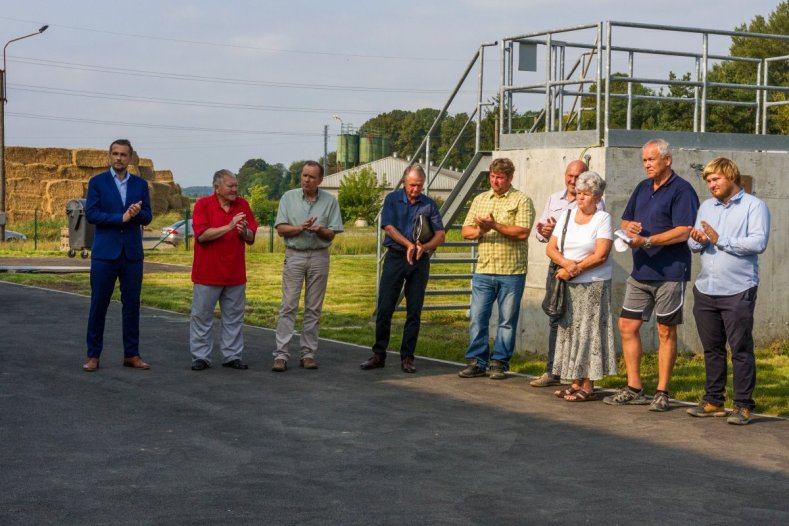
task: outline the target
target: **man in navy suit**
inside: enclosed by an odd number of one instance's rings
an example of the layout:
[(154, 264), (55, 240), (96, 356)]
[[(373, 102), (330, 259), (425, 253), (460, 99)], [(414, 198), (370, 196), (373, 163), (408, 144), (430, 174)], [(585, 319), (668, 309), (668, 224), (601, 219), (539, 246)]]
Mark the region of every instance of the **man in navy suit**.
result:
[(89, 182), (86, 209), (87, 222), (95, 225), (90, 274), (91, 290), (91, 303), (87, 329), (87, 360), (83, 367), (86, 372), (96, 371), (99, 367), (99, 360), (102, 350), (106, 314), (115, 286), (116, 281), (120, 281), (122, 309), (122, 329), (124, 352), (123, 366), (141, 369), (151, 368), (139, 355), (139, 327), (140, 295), (143, 273), (142, 226), (151, 223), (152, 217), (147, 181), (126, 171), (133, 156), (133, 147), (127, 139), (118, 139), (110, 145), (109, 156), (110, 170), (92, 177)]

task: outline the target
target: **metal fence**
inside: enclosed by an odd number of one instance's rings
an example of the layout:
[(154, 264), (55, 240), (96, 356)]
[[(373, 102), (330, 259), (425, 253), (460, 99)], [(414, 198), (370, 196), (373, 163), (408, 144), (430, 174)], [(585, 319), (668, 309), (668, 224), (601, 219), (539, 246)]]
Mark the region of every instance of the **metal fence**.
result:
[[(580, 131), (583, 111), (593, 111), (595, 115), (594, 128), (601, 143), (611, 125), (611, 99), (626, 100), (625, 129), (632, 129), (633, 104), (639, 101), (653, 100), (691, 104), (693, 108), (692, 132), (707, 132), (709, 106), (724, 105), (752, 108), (755, 114), (754, 134), (767, 134), (769, 109), (789, 103), (783, 100), (770, 100), (769, 94), (789, 92), (789, 87), (769, 84), (769, 65), (779, 61), (789, 61), (789, 56), (768, 57), (763, 59), (710, 53), (710, 36), (736, 37), (775, 40), (789, 43), (789, 35), (779, 35), (609, 21), (531, 33), (504, 38), (501, 42), (500, 92), (500, 133), (513, 133), (513, 97), (519, 94), (541, 94), (544, 101), (540, 116), (529, 131), (559, 132), (567, 130), (572, 122)], [(652, 36), (680, 33), (700, 36), (700, 50), (676, 50), (641, 47), (619, 46), (614, 43), (614, 32), (637, 29), (643, 41)], [(692, 61), (691, 79), (640, 77), (633, 75), (636, 65), (647, 61), (652, 57), (682, 57)], [(727, 62), (753, 63), (755, 73), (750, 83), (714, 82), (710, 77), (711, 64)], [(681, 86), (691, 89), (691, 97), (635, 94), (633, 88), (637, 84), (666, 87)], [(711, 88), (725, 88), (754, 91), (752, 100), (709, 98)], [(521, 71), (537, 72), (540, 54), (545, 79), (519, 84), (516, 80), (522, 78)], [(619, 75), (612, 70), (613, 59), (623, 57), (627, 60), (627, 72)], [(626, 83), (626, 93), (614, 93), (612, 87), (613, 83)], [(592, 34), (593, 42), (575, 42), (570, 40), (579, 36), (587, 38)], [(594, 104), (585, 106), (582, 101), (589, 98), (594, 99)], [(516, 45), (519, 62), (515, 64)]]

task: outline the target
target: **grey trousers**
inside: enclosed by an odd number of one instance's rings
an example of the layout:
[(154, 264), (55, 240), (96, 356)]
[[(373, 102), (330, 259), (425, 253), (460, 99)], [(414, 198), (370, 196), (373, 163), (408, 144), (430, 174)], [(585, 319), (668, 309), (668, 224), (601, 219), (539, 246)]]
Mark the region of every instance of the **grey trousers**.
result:
[(190, 326), (190, 348), (193, 361), (200, 359), (210, 363), (210, 356), (213, 345), (213, 338), (212, 334), (215, 305), (219, 302), (221, 314), (220, 348), (224, 363), (240, 358), (244, 345), (242, 330), (245, 306), (245, 285), (227, 286), (217, 286), (203, 285), (194, 283), (193, 288), (193, 296)]
[(302, 250), (286, 249), (282, 277), (282, 302), (276, 332), (276, 348), (273, 353), (274, 358), (288, 359), (289, 355), (288, 347), (294, 333), (295, 321), (303, 284), (305, 288), (303, 324), (300, 339), (300, 359), (313, 358), (317, 349), (321, 313), (329, 275), (329, 248), (315, 250)]

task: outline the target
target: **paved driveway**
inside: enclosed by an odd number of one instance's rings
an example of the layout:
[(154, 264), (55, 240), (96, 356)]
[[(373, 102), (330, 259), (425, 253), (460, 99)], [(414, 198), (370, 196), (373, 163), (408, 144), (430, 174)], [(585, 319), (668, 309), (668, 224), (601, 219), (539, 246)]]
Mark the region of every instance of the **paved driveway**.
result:
[(393, 358), (386, 369), (366, 372), (357, 369), (369, 352), (358, 347), (323, 340), (317, 372), (294, 368), (281, 375), (269, 372), (272, 331), (246, 327), (248, 372), (216, 367), (199, 373), (189, 370), (188, 317), (143, 308), (142, 356), (154, 366), (149, 372), (120, 367), (120, 305), (111, 305), (100, 371), (88, 374), (81, 371), (88, 298), (0, 282), (0, 524), (530, 524), (534, 523), (653, 524), (789, 524), (789, 421), (758, 417), (749, 427), (728, 426), (723, 419), (691, 419), (680, 408), (665, 414), (651, 414), (645, 407), (611, 408), (601, 403), (567, 404), (517, 378), (496, 382), (485, 379), (462, 380), (456, 377), (457, 366), (417, 359), (418, 374), (402, 375)]

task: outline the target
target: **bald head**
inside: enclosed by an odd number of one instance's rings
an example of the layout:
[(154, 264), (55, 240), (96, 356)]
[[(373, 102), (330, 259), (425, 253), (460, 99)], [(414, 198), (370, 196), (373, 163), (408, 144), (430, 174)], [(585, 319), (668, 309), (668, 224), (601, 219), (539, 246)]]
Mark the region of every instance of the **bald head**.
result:
[(567, 165), (565, 172), (565, 183), (568, 194), (574, 196), (576, 193), (575, 183), (579, 175), (587, 171), (588, 167), (586, 163), (580, 160), (575, 160)]

